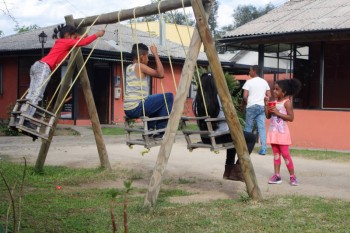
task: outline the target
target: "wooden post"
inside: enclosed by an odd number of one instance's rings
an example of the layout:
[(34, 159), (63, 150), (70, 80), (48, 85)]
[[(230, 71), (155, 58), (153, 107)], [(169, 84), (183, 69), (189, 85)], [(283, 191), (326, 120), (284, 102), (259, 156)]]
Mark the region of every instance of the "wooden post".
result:
[[(85, 66), (80, 75), (80, 80), (84, 94), (89, 114), (91, 121), (99, 156), (100, 160), (101, 167), (103, 168), (112, 169), (108, 158), (108, 154), (104, 142), (101, 128), (99, 119), (94, 100), (87, 72)], [(79, 70), (83, 66), (84, 62), (80, 47), (78, 49), (78, 53), (76, 59), (76, 63)], [(74, 21), (72, 16), (65, 16), (66, 24), (73, 25)]]
[(215, 81), (218, 92), (223, 108), (227, 123), (229, 127), (232, 139), (236, 149), (249, 195), (254, 200), (262, 200), (262, 195), (259, 187), (256, 178), (253, 166), (251, 162), (249, 154), (242, 130), (237, 115), (237, 113), (234, 107), (225, 79), (224, 75), (214, 43), (211, 33), (208, 26), (204, 8), (201, 0), (191, 0), (192, 5), (198, 28), (209, 62)]
[[(160, 7), (160, 12), (163, 13), (167, 11), (174, 10), (179, 8), (185, 7), (191, 6), (190, 0), (175, 0), (166, 0), (161, 2)], [(135, 15), (138, 17), (142, 17), (152, 15), (158, 15), (158, 2), (138, 7), (135, 7)], [(112, 12), (99, 15), (101, 17), (96, 21), (95, 25), (106, 24), (112, 24), (118, 22), (118, 17), (119, 11), (114, 11), (116, 12)], [(98, 16), (98, 14), (94, 16), (90, 16), (85, 18), (75, 19), (74, 23), (75, 27), (81, 23), (80, 27), (90, 26)], [(134, 19), (134, 8), (130, 9), (120, 10), (120, 21), (126, 21), (124, 20)], [(204, 3), (209, 2), (213, 0), (203, 0)]]
[[(196, 64), (201, 45), (201, 40), (198, 31), (195, 29), (192, 36), (189, 48), (185, 62), (182, 70), (181, 77), (177, 92), (175, 97), (173, 106), (165, 133), (158, 155), (157, 161), (151, 178), (149, 183), (148, 192), (145, 198), (144, 207), (149, 210), (155, 205), (160, 189), (162, 177), (168, 162), (179, 124), (180, 119), (182, 115), (185, 103), (194, 72), (194, 68)], [(211, 4), (208, 4), (207, 12), (211, 11), (210, 10)]]
[[(42, 140), (42, 143), (35, 166), (35, 171), (38, 172), (42, 172), (43, 170), (44, 165), (50, 146), (58, 121), (60, 115), (61, 109), (57, 112), (57, 116), (53, 124), (48, 136), (48, 140)], [(74, 63), (76, 61), (70, 60), (69, 61), (68, 67), (70, 67), (71, 68), (66, 71), (67, 73), (62, 83), (56, 102), (54, 107), (53, 112), (56, 112), (65, 95), (68, 90), (74, 73), (74, 69), (75, 65), (70, 63)], [(72, 53), (71, 56), (73, 57), (77, 52), (77, 48), (75, 48)]]

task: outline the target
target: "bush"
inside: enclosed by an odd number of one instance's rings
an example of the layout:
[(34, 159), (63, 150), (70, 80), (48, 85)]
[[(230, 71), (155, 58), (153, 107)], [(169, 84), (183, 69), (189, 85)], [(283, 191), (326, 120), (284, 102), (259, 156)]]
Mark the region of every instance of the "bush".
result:
[(22, 135), (17, 131), (13, 130), (9, 128), (8, 128), (7, 124), (3, 123), (0, 123), (0, 135), (3, 136), (17, 136)]
[[(242, 90), (239, 83), (235, 78), (235, 76), (230, 74), (226, 72), (227, 73), (224, 73), (226, 81), (229, 91), (230, 92), (233, 104), (235, 107), (239, 121), (242, 127), (243, 129), (245, 125), (245, 114), (242, 108), (243, 97), (242, 96)], [(203, 73), (210, 72), (211, 72), (211, 70), (209, 66), (208, 69), (202, 68), (204, 67), (199, 67), (198, 72), (200, 77)], [(194, 74), (192, 79), (197, 85), (198, 81), (197, 72), (195, 70), (195, 74)], [(198, 91), (198, 86), (197, 89)]]

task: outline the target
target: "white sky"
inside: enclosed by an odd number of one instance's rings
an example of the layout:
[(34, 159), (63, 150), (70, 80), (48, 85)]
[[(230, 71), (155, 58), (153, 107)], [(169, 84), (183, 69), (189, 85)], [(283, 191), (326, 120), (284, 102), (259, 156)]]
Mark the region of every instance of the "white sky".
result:
[[(4, 0), (0, 2), (0, 30), (7, 36), (15, 33), (14, 30), (15, 24), (13, 20), (4, 13), (8, 10), (13, 17), (17, 20), (20, 26), (27, 26), (35, 24), (41, 27), (49, 26), (60, 23), (64, 23), (64, 15), (73, 15), (74, 18), (82, 18), (88, 16), (117, 11), (124, 9), (128, 9), (149, 4), (151, 0), (117, 0), (113, 1), (107, 0)], [(239, 5), (246, 5), (250, 4), (258, 7), (263, 6), (270, 2), (276, 6), (278, 6), (289, 0), (219, 0), (218, 21), (219, 28), (233, 23), (232, 15), (235, 8)], [(186, 8), (186, 12), (190, 12), (190, 8)], [(6, 10), (5, 2), (7, 6)]]

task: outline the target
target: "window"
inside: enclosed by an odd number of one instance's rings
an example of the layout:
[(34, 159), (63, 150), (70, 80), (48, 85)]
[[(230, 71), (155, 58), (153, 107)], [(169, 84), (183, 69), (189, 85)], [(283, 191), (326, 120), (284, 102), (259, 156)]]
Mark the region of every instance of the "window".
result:
[(308, 46), (302, 45), (295, 45), (294, 75), (294, 77), (298, 79), (302, 83), (302, 87), (300, 93), (293, 99), (293, 103), (295, 108), (308, 109), (320, 109), (320, 72), (319, 74), (320, 66), (320, 59), (321, 43), (313, 43)]
[(324, 109), (329, 109), (350, 110), (350, 94), (349, 90), (350, 82), (349, 68), (348, 68), (350, 60), (349, 56), (350, 48), (350, 42), (340, 41), (342, 42), (328, 42), (324, 44), (324, 71), (323, 88), (323, 92), (322, 101)]

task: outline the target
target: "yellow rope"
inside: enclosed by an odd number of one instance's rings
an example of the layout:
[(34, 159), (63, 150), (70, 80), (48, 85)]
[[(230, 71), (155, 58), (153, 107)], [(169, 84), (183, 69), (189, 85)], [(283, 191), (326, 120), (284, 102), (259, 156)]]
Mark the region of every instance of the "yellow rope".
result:
[[(177, 86), (176, 82), (173, 68), (172, 63), (172, 62), (169, 49), (168, 46), (166, 38), (164, 38), (166, 48), (168, 56), (169, 62), (169, 63), (171, 70), (172, 75), (175, 88), (175, 89), (177, 93)], [(160, 11), (160, 7), (161, 1), (158, 4), (158, 10), (160, 19), (161, 21), (162, 16)]]
[(123, 88), (123, 92), (125, 95), (125, 85), (126, 81), (124, 75), (123, 53), (123, 49), (122, 40), (120, 35), (121, 33), (120, 34), (121, 29), (120, 24), (120, 17), (121, 9), (118, 13), (118, 42), (120, 45), (120, 52), (121, 64), (122, 74)]
[[(149, 38), (151, 39), (151, 31), (149, 25), (149, 23), (147, 17), (145, 17), (147, 27), (148, 31)], [(149, 41), (152, 43), (152, 40)]]
[[(67, 74), (71, 68), (74, 63), (70, 63), (64, 75), (61, 79), (61, 80), (54, 93), (50, 100), (50, 101), (47, 106), (46, 109), (47, 110), (48, 110), (53, 100), (58, 92), (58, 91), (62, 84)], [(73, 58), (70, 59), (76, 60), (75, 59), (78, 53), (76, 53)]]
[[(100, 40), (101, 37), (99, 37), (96, 41), (94, 45), (86, 59), (79, 71), (75, 78), (71, 84), (69, 88), (61, 102), (55, 113), (56, 116), (58, 112), (61, 108), (64, 102), (68, 95), (75, 83), (77, 79), (80, 75), (82, 71), (85, 67), (85, 66), (94, 50)], [(108, 24), (104, 27), (106, 28)]]
[(180, 34), (177, 23), (176, 22), (174, 15), (172, 11), (170, 11), (173, 21), (174, 24), (176, 29), (179, 36), (180, 41), (184, 51), (185, 55), (187, 55), (187, 52), (185, 48), (184, 43)]
[[(206, 114), (206, 116), (209, 116), (207, 108), (206, 101), (204, 97), (204, 94), (201, 82), (201, 77), (200, 79), (199, 71), (197, 63), (196, 64), (196, 71), (197, 77), (199, 81), (200, 82), (196, 84), (200, 87), (200, 89), (203, 101)], [(184, 0), (182, 0), (182, 5), (185, 19), (188, 33), (189, 38), (191, 38), (191, 35), (189, 27), (188, 19), (185, 11)], [(179, 31), (178, 32), (180, 37), (181, 37)], [(185, 51), (185, 53), (187, 57), (187, 53)]]
[(84, 21), (85, 21), (86, 17), (84, 18), (83, 19), (78, 25), (77, 28), (78, 30), (79, 28)]
[[(136, 8), (133, 9), (134, 22), (135, 30), (135, 34), (134, 34), (134, 30), (132, 34), (133, 36), (133, 38), (136, 44), (137, 50), (137, 57), (138, 61), (139, 75), (140, 80), (141, 96), (142, 100), (141, 98), (143, 113), (144, 118), (146, 116), (145, 111), (144, 103), (144, 99), (142, 87), (142, 77), (140, 61), (139, 48), (138, 44), (138, 40), (136, 28), (136, 17), (135, 12)], [(136, 37), (135, 35), (136, 34)]]
[[(180, 34), (178, 26), (175, 19), (174, 15), (172, 11), (170, 11), (172, 18), (174, 24), (178, 34), (182, 47), (184, 51), (185, 56), (187, 56), (187, 53), (184, 43)], [(188, 112), (189, 111), (188, 108), (188, 104), (186, 107), (186, 111)], [(196, 80), (195, 82), (197, 83)]]
[[(55, 68), (50, 74), (46, 80), (40, 85), (36, 91), (36, 95), (40, 90), (49, 80), (56, 71), (60, 66), (66, 59), (73, 50), (77, 45), (84, 37), (91, 28), (96, 22), (100, 16), (98, 16), (93, 23), (85, 33), (81, 36), (77, 42), (66, 55), (62, 60)], [(29, 89), (27, 89), (27, 90), (23, 95), (21, 98), (22, 100), (28, 92)]]
[[(169, 116), (170, 114), (170, 113), (166, 98), (164, 88), (163, 81), (164, 80), (160, 79), (160, 83), (162, 91), (163, 97), (166, 107), (166, 109)], [(146, 22), (148, 29), (149, 34), (149, 38), (151, 39), (151, 36), (149, 24), (147, 19), (146, 17)], [(152, 40), (150, 40), (151, 41), (152, 43)]]

